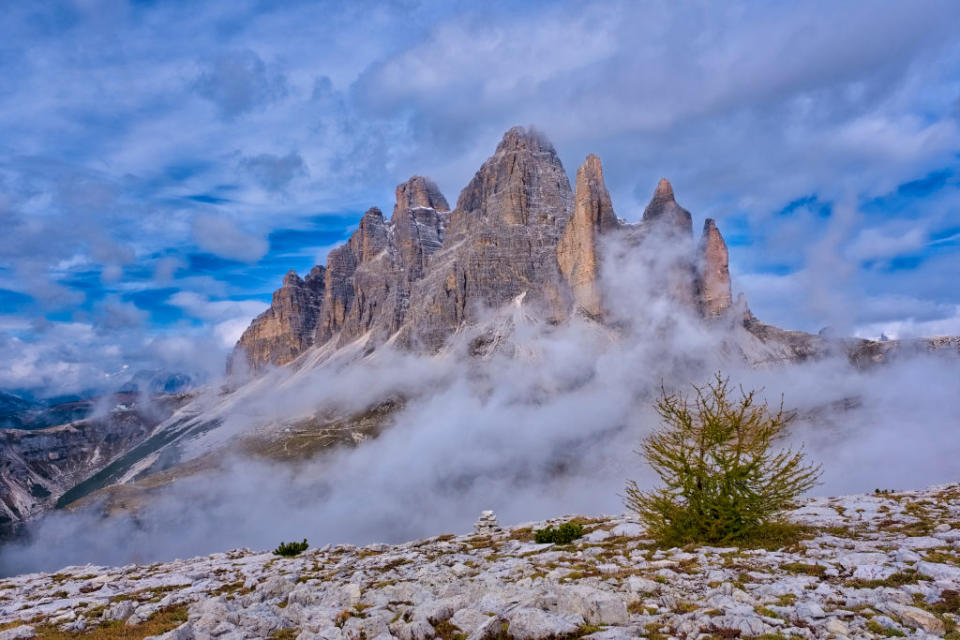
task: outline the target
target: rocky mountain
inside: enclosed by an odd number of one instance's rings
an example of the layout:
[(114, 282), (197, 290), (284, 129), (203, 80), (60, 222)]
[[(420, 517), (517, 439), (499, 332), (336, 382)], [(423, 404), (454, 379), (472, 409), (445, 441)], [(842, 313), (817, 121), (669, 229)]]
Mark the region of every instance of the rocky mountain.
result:
[(0, 392), (0, 429), (38, 429), (57, 425), (84, 418), (93, 410), (93, 401), (86, 399), (69, 399), (65, 401), (39, 402), (25, 399), (13, 394)]
[[(54, 574), (34, 573), (0, 581), (0, 638), (122, 637), (174, 640), (293, 638), (300, 640), (422, 640), (464, 638), (469, 640), (585, 638), (591, 640), (691, 638), (748, 638), (863, 639), (892, 637), (955, 638), (960, 612), (960, 488), (956, 483), (922, 490), (806, 499), (787, 515), (807, 527), (807, 536), (797, 544), (771, 549), (689, 545), (683, 549), (659, 547), (630, 515), (589, 517), (573, 516), (500, 528), (489, 511), (466, 536), (448, 534), (401, 544), (340, 545), (309, 548), (292, 558), (243, 549), (166, 563), (68, 567)], [(570, 544), (537, 544), (534, 530), (573, 520), (581, 523), (586, 535)]]
[(288, 363), (312, 347), (329, 343), (340, 346), (362, 339), (369, 349), (386, 342), (433, 353), (454, 333), (522, 295), (526, 308), (552, 322), (559, 322), (577, 312), (602, 320), (603, 302), (599, 281), (605, 242), (620, 240), (641, 251), (675, 246), (662, 274), (665, 288), (688, 310), (706, 316), (719, 316), (732, 306), (726, 246), (714, 222), (707, 220), (699, 249), (693, 247), (692, 215), (676, 202), (670, 182), (661, 179), (640, 223), (628, 224), (617, 218), (604, 182), (600, 159), (590, 154), (579, 169), (573, 190), (554, 147), (537, 131), (518, 127), (507, 132), (491, 156), (462, 191), (452, 212), (434, 183), (418, 175), (396, 188), (396, 204), (388, 221), (377, 207), (367, 211), (348, 243), (330, 253), (326, 267), (318, 266), (303, 280), (290, 272), (275, 295), (271, 308), (255, 319), (238, 343), (233, 363), (242, 357), (255, 370)]
[[(0, 429), (0, 541), (14, 534), (24, 521), (51, 508), (62, 495), (111, 462), (115, 457), (132, 449), (150, 434), (152, 429), (188, 399), (186, 395), (169, 395), (146, 399), (135, 394), (118, 394), (111, 398), (114, 406), (108, 411), (79, 419), (63, 421), (55, 426), (31, 429)], [(88, 406), (85, 414), (93, 411)]]

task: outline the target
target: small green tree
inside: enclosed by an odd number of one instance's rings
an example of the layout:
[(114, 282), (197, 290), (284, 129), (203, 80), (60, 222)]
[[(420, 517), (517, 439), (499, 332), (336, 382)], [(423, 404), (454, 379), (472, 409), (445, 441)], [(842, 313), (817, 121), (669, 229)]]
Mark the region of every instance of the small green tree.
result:
[(308, 549), (308, 543), (306, 538), (301, 542), (281, 542), (277, 548), (272, 553), (279, 556), (290, 557), (298, 555)]
[(751, 391), (739, 390), (739, 397), (731, 392), (729, 379), (718, 373), (712, 382), (702, 387), (693, 385), (693, 395), (671, 394), (663, 387), (656, 408), (664, 427), (645, 439), (638, 453), (646, 459), (661, 479), (663, 486), (651, 491), (642, 491), (634, 481), (627, 482), (625, 504), (646, 523), (651, 534), (663, 544), (679, 545), (691, 542), (726, 543), (764, 536), (764, 529), (784, 524), (779, 514), (797, 497), (817, 484), (821, 472), (820, 465), (805, 465), (803, 451), (775, 450), (774, 444), (792, 417), (783, 414), (783, 400), (775, 413)]

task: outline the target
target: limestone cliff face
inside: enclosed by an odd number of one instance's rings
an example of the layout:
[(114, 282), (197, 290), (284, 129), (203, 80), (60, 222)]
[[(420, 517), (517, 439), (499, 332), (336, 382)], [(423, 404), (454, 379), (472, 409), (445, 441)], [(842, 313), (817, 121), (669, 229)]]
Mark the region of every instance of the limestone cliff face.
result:
[(598, 157), (591, 153), (579, 169), (576, 176), (573, 213), (557, 246), (557, 257), (559, 268), (571, 288), (575, 306), (589, 315), (597, 317), (602, 313), (601, 294), (599, 289), (600, 255), (598, 244), (601, 235), (614, 232), (620, 228), (620, 223), (614, 212), (609, 194), (604, 183), (601, 163)]
[(406, 272), (406, 280), (411, 282), (422, 277), (426, 269), (429, 258), (441, 248), (444, 229), (450, 208), (445, 198), (434, 183), (420, 176), (415, 176), (407, 182), (398, 186), (396, 190), (396, 203), (391, 221), (394, 226), (395, 241), (401, 266)]
[(552, 145), (537, 132), (517, 127), (507, 132), (493, 156), (488, 159), (460, 195), (440, 252), (433, 258), (430, 273), (416, 284), (405, 341), (418, 348), (436, 350), (457, 328), (480, 319), (489, 309), (496, 309), (524, 294), (524, 302), (550, 318), (562, 318), (569, 310), (569, 295), (557, 264), (556, 247), (572, 211), (572, 191), (564, 169)]
[(321, 344), (338, 334), (345, 336), (358, 336), (371, 328), (387, 303), (386, 298), (390, 291), (395, 269), (387, 224), (379, 208), (371, 208), (362, 217), (358, 229), (345, 245), (330, 252), (327, 267), (326, 292), (316, 341)]
[[(240, 338), (238, 354), (242, 352), (250, 366), (256, 369), (269, 364), (280, 365), (289, 363), (314, 343), (315, 330), (325, 290), (325, 268), (317, 265), (303, 280), (292, 270), (284, 277), (283, 286), (274, 293), (271, 307), (255, 319)], [(230, 368), (235, 368), (236, 363), (231, 363)]]
[(486, 314), (520, 298), (527, 309), (549, 321), (560, 322), (575, 311), (602, 320), (604, 303), (599, 282), (605, 239), (649, 257), (653, 287), (693, 313), (716, 315), (730, 305), (726, 249), (714, 224), (706, 230), (699, 256), (693, 242), (691, 214), (676, 202), (670, 182), (661, 179), (640, 223), (629, 225), (618, 220), (604, 182), (600, 159), (590, 154), (577, 172), (575, 193), (554, 147), (538, 131), (517, 127), (506, 133), (494, 152), (460, 194), (453, 212), (435, 184), (419, 175), (398, 186), (392, 217), (388, 222), (378, 208), (367, 210), (349, 241), (329, 254), (326, 268), (319, 267), (303, 281), (289, 273), (269, 310), (256, 319), (238, 343), (237, 353), (244, 352), (253, 369), (288, 363), (314, 345), (342, 346), (361, 339), (371, 348), (388, 341), (401, 347), (434, 353), (461, 327), (482, 321)]
[(698, 250), (698, 293), (702, 314), (708, 317), (721, 315), (732, 306), (732, 294), (727, 247), (722, 236), (713, 219), (708, 218), (705, 222)]

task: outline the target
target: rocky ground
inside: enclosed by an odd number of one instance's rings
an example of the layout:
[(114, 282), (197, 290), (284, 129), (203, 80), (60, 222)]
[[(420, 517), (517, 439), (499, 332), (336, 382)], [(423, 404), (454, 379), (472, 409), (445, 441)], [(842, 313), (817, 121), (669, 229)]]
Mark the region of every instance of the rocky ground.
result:
[(246, 549), (155, 565), (69, 567), (55, 574), (30, 574), (0, 581), (0, 638), (138, 638), (157, 636), (170, 640), (255, 638), (347, 640), (514, 639), (569, 638), (805, 638), (960, 637), (960, 484), (922, 490), (806, 500), (790, 517), (810, 527), (809, 536), (785, 549), (772, 550), (699, 546), (665, 549), (644, 538), (644, 528), (626, 516), (583, 518), (585, 537), (567, 545), (535, 544), (533, 530), (571, 518), (494, 530), (483, 519), (472, 536), (447, 535), (403, 544), (312, 548), (291, 559)]

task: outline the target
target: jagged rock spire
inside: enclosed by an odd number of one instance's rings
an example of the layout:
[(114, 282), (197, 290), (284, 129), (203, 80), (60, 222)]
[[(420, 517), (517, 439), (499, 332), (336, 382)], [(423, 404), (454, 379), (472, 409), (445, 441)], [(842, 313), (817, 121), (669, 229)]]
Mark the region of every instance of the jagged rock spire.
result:
[(532, 128), (514, 127), (505, 134), (494, 154), (486, 161), (470, 183), (461, 193), (451, 220), (451, 236), (467, 232), (478, 224), (539, 225), (558, 227), (561, 231), (570, 213), (572, 196), (570, 184), (556, 151), (541, 133)]
[(610, 197), (604, 183), (601, 162), (597, 156), (590, 154), (578, 170), (576, 175), (573, 213), (565, 229), (557, 249), (557, 258), (560, 269), (572, 289), (575, 306), (590, 315), (599, 316), (602, 311), (599, 287), (600, 256), (598, 250), (599, 236), (619, 227), (619, 221), (614, 212)]
[(449, 205), (437, 186), (434, 182), (422, 176), (416, 175), (396, 187), (396, 204), (394, 210), (394, 219), (399, 212), (418, 207), (430, 208), (440, 212), (449, 210)]
[(242, 354), (253, 369), (258, 369), (270, 364), (281, 365), (289, 363), (305, 350), (314, 344), (315, 330), (325, 292), (325, 268), (317, 265), (303, 280), (292, 269), (284, 276), (281, 288), (274, 292), (271, 307), (255, 319), (243, 334), (237, 344), (237, 350), (228, 365), (228, 369), (235, 369), (238, 363), (234, 361), (238, 354)]
[(688, 237), (692, 237), (692, 217), (689, 211), (679, 206), (675, 200), (672, 186), (666, 178), (662, 178), (659, 182), (652, 198), (643, 213), (642, 220), (651, 226), (669, 232), (679, 232), (684, 234)]
[(713, 219), (708, 218), (705, 222), (698, 250), (698, 285), (701, 310), (704, 316), (719, 316), (732, 305), (732, 294), (728, 258), (728, 251), (723, 238)]
[(449, 210), (449, 205), (437, 186), (430, 180), (421, 176), (414, 176), (396, 187), (396, 203), (391, 221), (394, 227), (395, 239), (400, 262), (406, 273), (406, 280), (413, 281), (422, 277), (430, 257), (441, 248), (445, 215)]
[(358, 230), (351, 238), (349, 242), (359, 262), (365, 262), (380, 254), (387, 246), (387, 226), (380, 208), (372, 207), (366, 211), (359, 224)]
[(346, 244), (329, 252), (327, 266), (325, 295), (321, 319), (317, 328), (316, 342), (324, 342), (343, 329), (347, 321), (353, 305), (356, 292), (356, 272), (360, 266), (373, 260), (382, 254), (388, 247), (389, 235), (387, 225), (379, 208), (373, 206), (364, 213), (358, 227)]

